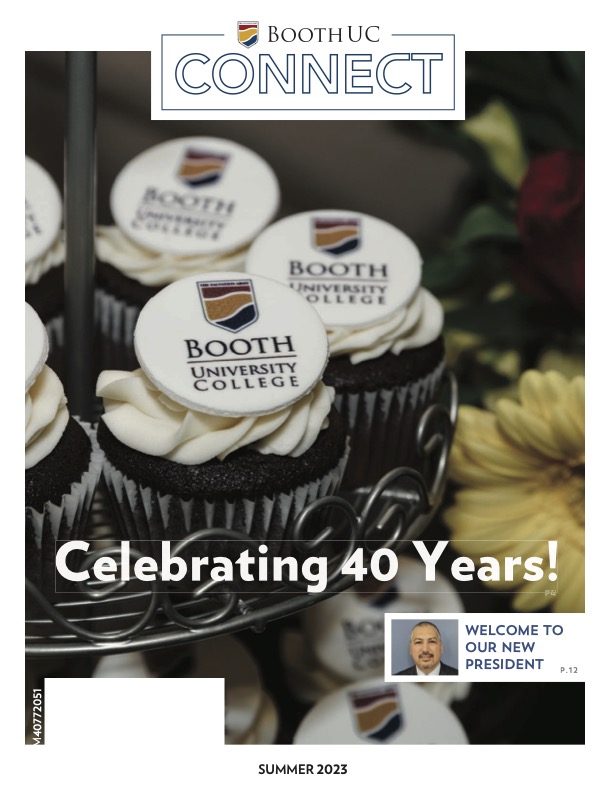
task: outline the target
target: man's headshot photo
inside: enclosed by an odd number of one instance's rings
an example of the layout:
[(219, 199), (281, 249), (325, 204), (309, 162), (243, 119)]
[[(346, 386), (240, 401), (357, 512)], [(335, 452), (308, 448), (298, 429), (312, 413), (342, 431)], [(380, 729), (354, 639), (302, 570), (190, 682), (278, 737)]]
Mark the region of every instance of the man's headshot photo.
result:
[[(430, 678), (438, 676), (451, 676), (458, 675), (458, 669), (442, 661), (444, 650), (444, 642), (439, 628), (435, 623), (427, 621), (418, 621), (410, 630), (407, 648), (411, 664), (397, 671), (393, 671), (393, 675), (412, 676), (426, 676)], [(406, 648), (405, 637), (402, 643)]]

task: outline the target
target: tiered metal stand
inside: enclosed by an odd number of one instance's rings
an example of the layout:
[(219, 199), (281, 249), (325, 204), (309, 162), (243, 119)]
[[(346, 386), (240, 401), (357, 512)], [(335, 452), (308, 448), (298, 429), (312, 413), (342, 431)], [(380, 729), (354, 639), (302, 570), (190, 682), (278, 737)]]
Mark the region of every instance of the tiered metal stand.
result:
[[(456, 380), (446, 373), (446, 403), (432, 406), (423, 414), (414, 440), (421, 462), (418, 471), (408, 468), (391, 469), (373, 488), (323, 498), (304, 509), (287, 534), (282, 553), (300, 558), (316, 555), (327, 558), (327, 585), (323, 593), (307, 593), (308, 580), (284, 580), (261, 591), (241, 592), (239, 584), (209, 582), (188, 592), (172, 590), (159, 579), (148, 585), (136, 580), (107, 584), (85, 582), (53, 605), (30, 581), (26, 580), (27, 609), (26, 632), (26, 656), (45, 657), (83, 653), (99, 655), (181, 644), (249, 628), (262, 631), (267, 622), (296, 612), (352, 586), (356, 579), (342, 572), (343, 564), (361, 547), (365, 564), (380, 547), (400, 552), (405, 543), (421, 535), (441, 503), (445, 486), (448, 456), (456, 423), (458, 401)], [(92, 413), (92, 369), (81, 367), (81, 361), (90, 357), (93, 346), (93, 281), (94, 195), (95, 77), (95, 54), (71, 53), (67, 59), (68, 87), (67, 152), (66, 170), (67, 296), (66, 335), (67, 361), (79, 360), (68, 375), (67, 392), (73, 411), (88, 419)], [(99, 556), (120, 556), (119, 542), (103, 495), (100, 491), (91, 518), (91, 537), (104, 540), (104, 549), (88, 552), (81, 569), (91, 568)], [(237, 539), (256, 556), (260, 542), (224, 529), (208, 529), (194, 533), (172, 547), (175, 556), (194, 543)], [(129, 549), (132, 561), (140, 555), (135, 549)]]
[[(423, 415), (415, 440), (422, 456), (424, 475), (410, 468), (398, 468), (388, 472), (370, 491), (358, 491), (322, 498), (304, 509), (290, 529), (283, 545), (283, 555), (301, 558), (314, 555), (327, 558), (327, 586), (322, 593), (306, 593), (308, 581), (303, 578), (266, 587), (266, 592), (241, 593), (239, 583), (207, 583), (189, 592), (175, 592), (158, 579), (146, 586), (140, 581), (105, 584), (86, 582), (79, 585), (79, 591), (53, 606), (30, 581), (26, 580), (27, 595), (37, 604), (37, 614), (26, 621), (26, 656), (46, 656), (79, 653), (105, 654), (184, 643), (249, 628), (262, 631), (268, 621), (289, 615), (335, 594), (354, 584), (355, 578), (342, 572), (342, 567), (356, 549), (362, 548), (365, 566), (374, 552), (382, 547), (401, 552), (404, 543), (422, 534), (440, 504), (444, 491), (448, 456), (457, 416), (457, 390), (454, 378), (448, 374), (449, 405), (433, 405)], [(173, 546), (173, 554), (178, 555), (196, 542), (237, 540), (256, 557), (260, 542), (226, 529), (206, 529), (192, 534)], [(119, 542), (109, 535), (103, 549), (88, 553), (80, 569), (90, 569), (101, 555), (120, 557)], [(100, 528), (109, 525), (104, 502), (100, 497), (92, 518), (92, 537), (101, 538)], [(130, 548), (131, 559), (136, 560), (140, 553)]]

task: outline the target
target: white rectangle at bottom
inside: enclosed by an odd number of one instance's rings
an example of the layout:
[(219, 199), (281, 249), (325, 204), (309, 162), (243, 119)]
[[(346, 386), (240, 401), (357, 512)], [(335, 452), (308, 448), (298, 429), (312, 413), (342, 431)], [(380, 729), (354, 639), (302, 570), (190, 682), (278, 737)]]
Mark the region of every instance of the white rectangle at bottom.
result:
[(214, 678), (47, 678), (45, 682), (45, 744), (50, 748), (69, 745), (72, 752), (98, 745), (109, 751), (122, 751), (127, 745), (137, 754), (141, 749), (145, 755), (163, 744), (164, 750), (201, 751), (203, 744), (211, 747), (224, 745), (224, 679)]

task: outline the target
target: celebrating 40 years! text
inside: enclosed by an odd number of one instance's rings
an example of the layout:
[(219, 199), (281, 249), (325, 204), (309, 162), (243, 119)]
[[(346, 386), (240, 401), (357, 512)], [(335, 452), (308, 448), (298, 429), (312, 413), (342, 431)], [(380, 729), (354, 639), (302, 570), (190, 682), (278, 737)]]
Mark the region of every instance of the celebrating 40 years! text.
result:
[[(83, 564), (83, 553), (95, 550), (96, 541), (72, 540), (57, 544), (56, 565), (59, 578), (71, 582), (83, 582), (93, 578), (103, 582), (126, 581), (134, 577), (143, 581), (199, 582), (208, 579), (220, 582), (277, 582), (302, 580), (308, 583), (306, 590), (310, 593), (322, 592), (327, 588), (328, 558), (319, 556), (308, 557), (299, 561), (294, 555), (268, 554), (268, 545), (260, 544), (255, 552), (244, 550), (233, 557), (189, 554), (187, 558), (173, 554), (171, 541), (150, 542), (160, 551), (155, 557), (132, 552), (129, 541), (122, 541), (117, 549), (104, 555), (100, 554), (93, 564)], [(529, 556), (507, 556), (501, 564), (497, 558), (484, 556), (479, 559), (479, 564), (467, 557), (456, 557), (451, 565), (451, 574), (458, 581), (470, 581), (476, 579), (488, 581), (542, 580), (546, 574), (549, 580), (556, 580), (556, 558), (557, 542), (549, 541), (548, 545), (549, 557)], [(392, 581), (398, 572), (398, 559), (394, 551), (388, 548), (381, 548), (368, 555), (359, 547), (343, 563), (341, 573), (361, 582), (367, 575), (382, 581)], [(433, 582), (436, 578), (436, 567), (449, 542), (445, 541), (429, 542), (413, 540), (412, 544), (425, 565), (425, 579)]]

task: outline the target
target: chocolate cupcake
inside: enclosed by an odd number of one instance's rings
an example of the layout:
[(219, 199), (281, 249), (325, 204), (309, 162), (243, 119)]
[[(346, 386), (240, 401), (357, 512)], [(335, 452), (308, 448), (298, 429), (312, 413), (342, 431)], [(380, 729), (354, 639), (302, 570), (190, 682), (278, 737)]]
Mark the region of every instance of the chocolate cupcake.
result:
[(336, 406), (350, 427), (351, 451), (342, 487), (348, 490), (371, 486), (392, 468), (408, 465), (420, 470), (422, 463), (415, 444), (416, 428), (426, 408), (438, 398), (444, 368), (443, 313), (439, 302), (420, 285), (422, 261), (416, 246), (402, 231), (379, 219), (353, 212), (325, 210), (294, 215), (277, 222), (264, 231), (249, 250), (246, 272), (275, 278), (291, 286), (317, 310), (327, 329), (331, 356), (323, 380), (336, 390)]
[(58, 188), (48, 172), (32, 159), (26, 156), (25, 170), (25, 300), (36, 312), (45, 326), (51, 350), (58, 345), (63, 345), (63, 323), (64, 301), (63, 270), (65, 251), (61, 230), (62, 220), (62, 199)]
[(106, 371), (99, 376), (97, 391), (105, 403), (97, 434), (106, 456), (104, 476), (126, 539), (178, 539), (203, 528), (232, 528), (257, 539), (279, 540), (306, 503), (337, 491), (346, 459), (347, 441), (343, 422), (333, 407), (334, 390), (320, 381), (328, 356), (326, 332), (315, 311), (288, 288), (269, 279), (229, 273), (195, 275), (168, 286), (145, 306), (136, 325), (135, 346), (141, 369), (132, 372)]
[(90, 507), (101, 470), (102, 458), (93, 431), (70, 416), (61, 382), (53, 370), (45, 365), (48, 343), (44, 326), (32, 308), (26, 304), (25, 484), (26, 505), (26, 576), (49, 596), (55, 594), (55, 540), (80, 538), (85, 530)]
[(279, 203), (279, 189), (275, 175), (266, 162), (253, 152), (237, 143), (217, 138), (195, 137), (170, 140), (146, 150), (127, 164), (115, 180), (110, 197), (111, 211), (116, 225), (98, 228), (96, 233), (97, 279), (96, 306), (98, 321), (107, 350), (115, 348), (116, 354), (109, 365), (137, 364), (132, 354), (135, 323), (143, 306), (165, 286), (191, 274), (243, 270), (246, 252), (253, 239), (274, 217)]

